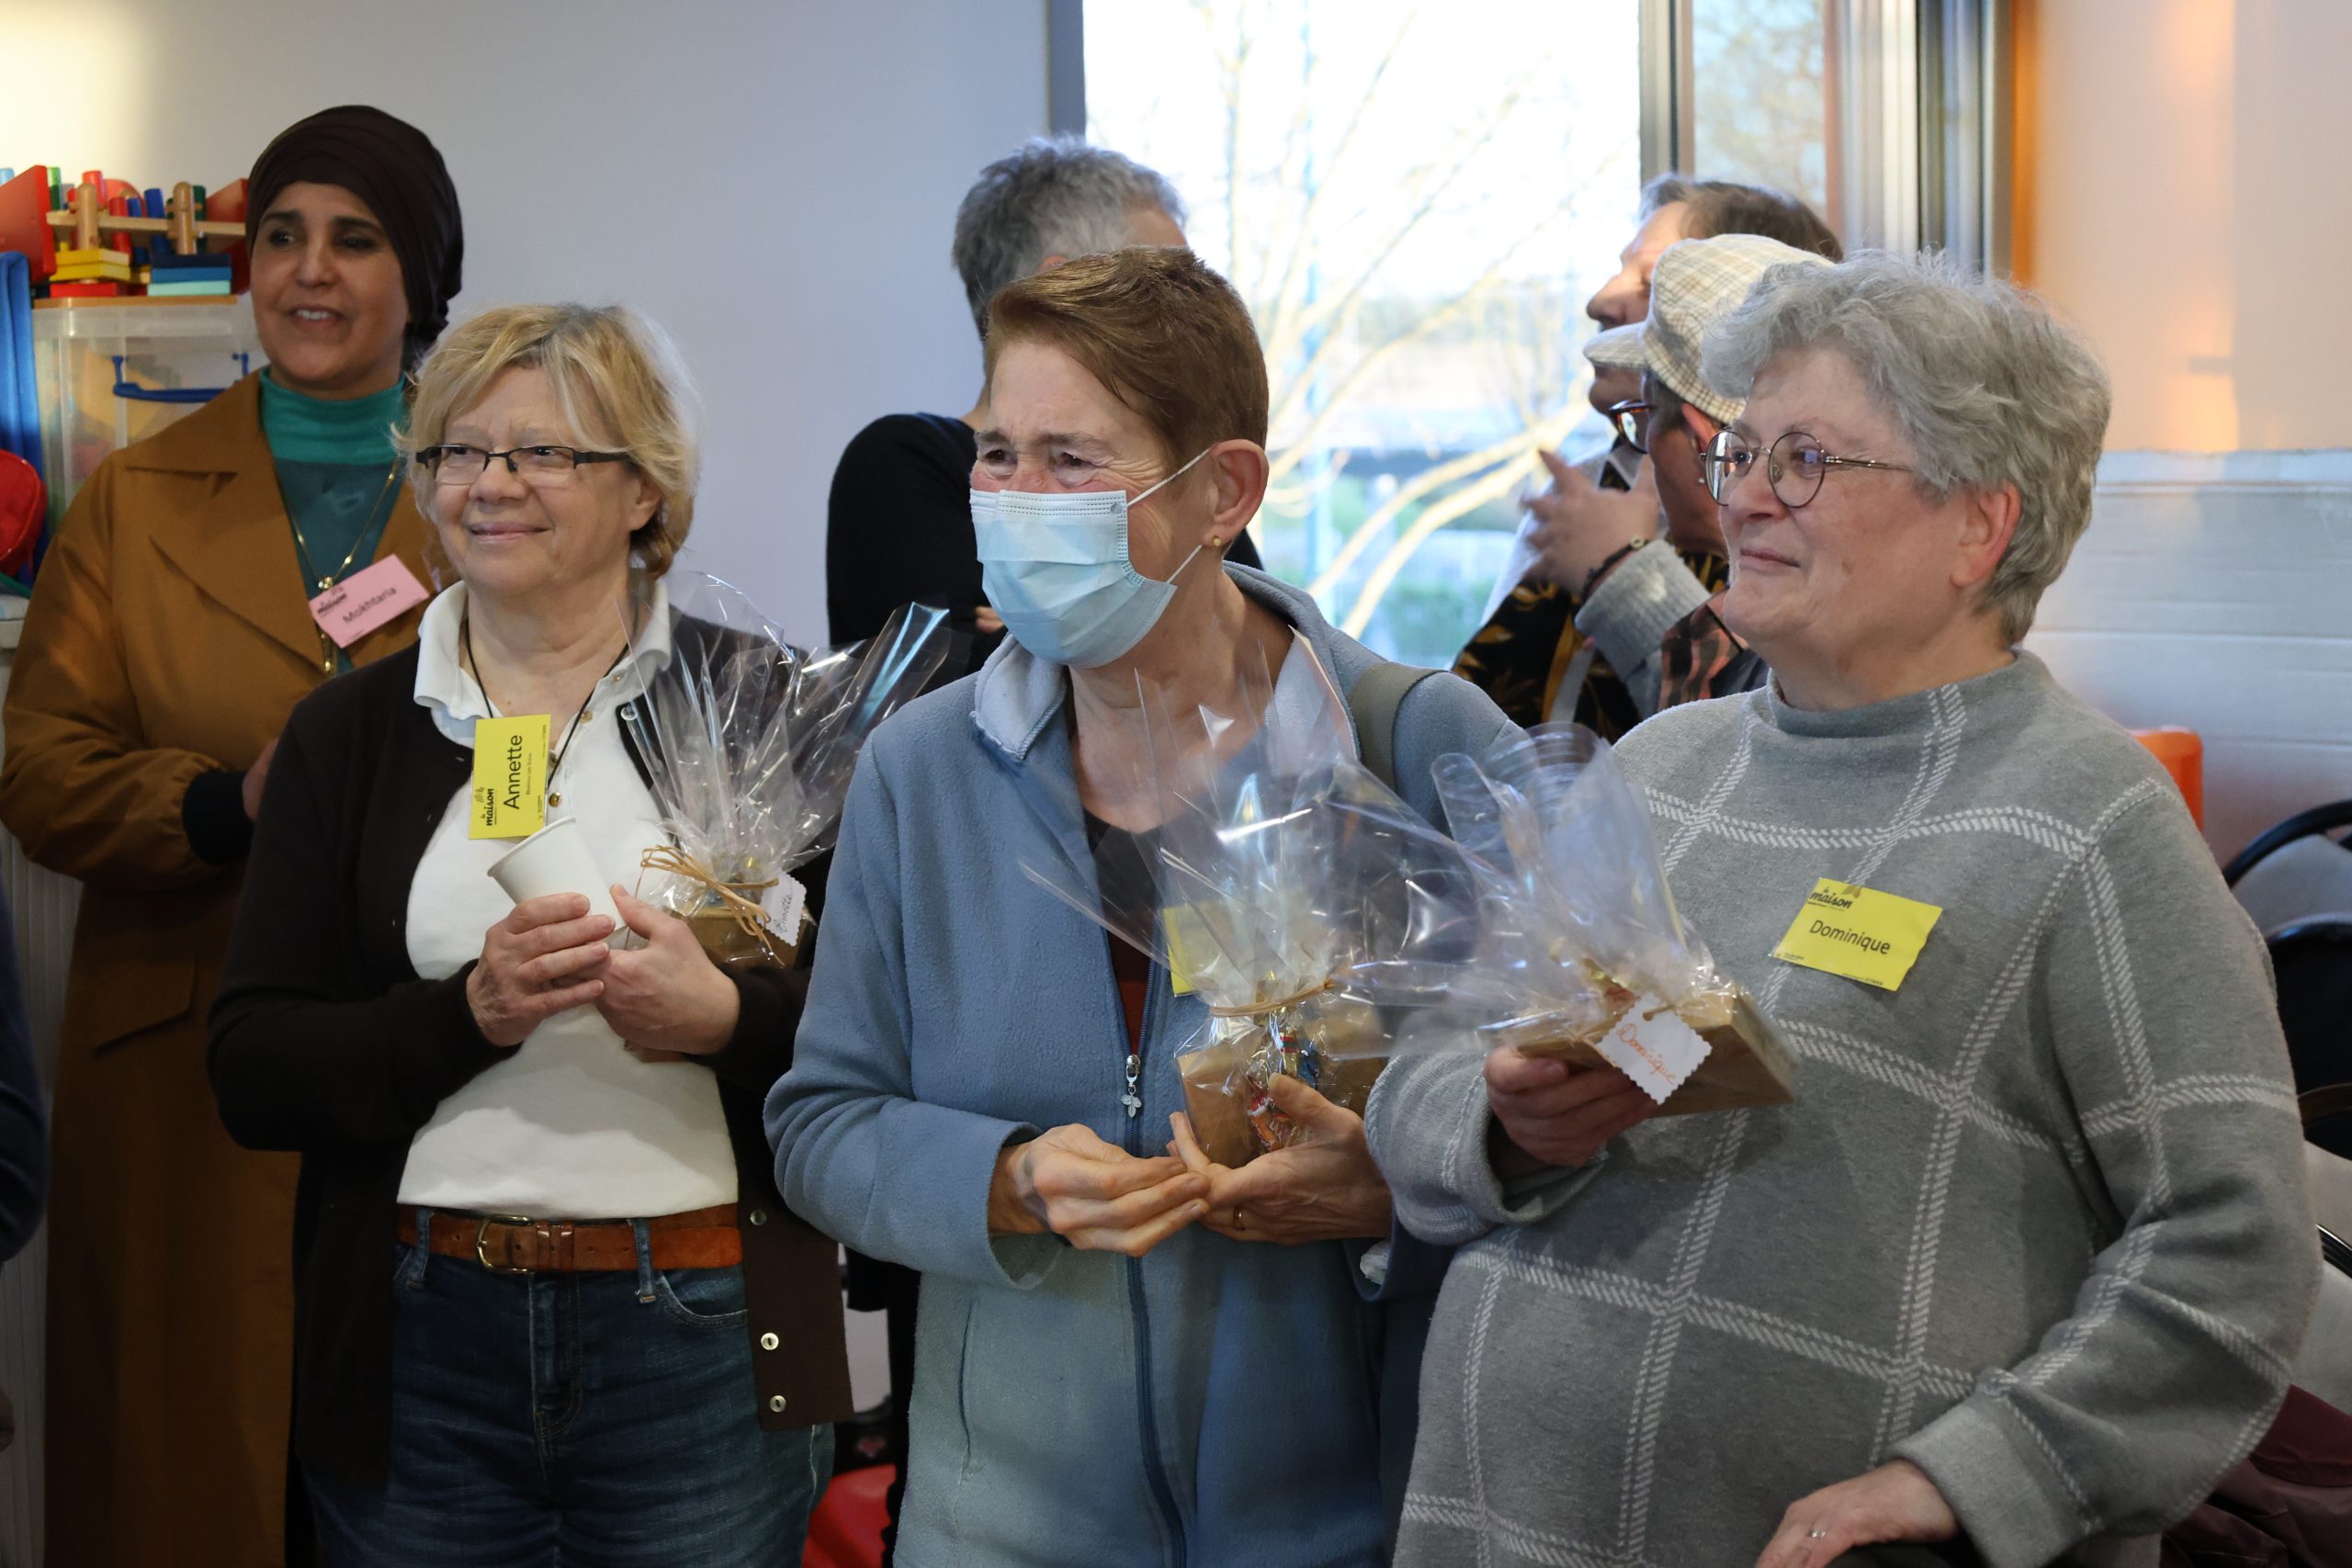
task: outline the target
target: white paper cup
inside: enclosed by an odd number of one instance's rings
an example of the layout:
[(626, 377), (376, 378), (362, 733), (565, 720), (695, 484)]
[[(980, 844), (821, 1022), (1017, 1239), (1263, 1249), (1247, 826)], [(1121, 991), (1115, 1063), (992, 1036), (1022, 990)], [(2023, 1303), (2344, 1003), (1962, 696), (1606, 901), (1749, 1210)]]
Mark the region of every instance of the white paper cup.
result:
[(626, 930), (576, 819), (562, 818), (549, 822), (493, 863), (489, 874), (515, 902), (571, 892), (588, 898), (591, 915), (602, 915), (613, 921), (617, 933)]

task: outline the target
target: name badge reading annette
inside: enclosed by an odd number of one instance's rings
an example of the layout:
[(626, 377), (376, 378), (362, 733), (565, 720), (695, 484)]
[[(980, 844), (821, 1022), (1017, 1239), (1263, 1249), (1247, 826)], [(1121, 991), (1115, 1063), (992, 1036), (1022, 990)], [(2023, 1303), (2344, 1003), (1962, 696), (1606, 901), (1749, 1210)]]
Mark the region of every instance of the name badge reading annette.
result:
[(523, 839), (544, 827), (550, 734), (549, 715), (480, 719), (476, 723), (469, 828), (471, 840)]
[(1809, 892), (1797, 918), (1772, 953), (1775, 958), (1891, 991), (1897, 990), (1907, 976), (1943, 910), (1939, 907), (1825, 877)]

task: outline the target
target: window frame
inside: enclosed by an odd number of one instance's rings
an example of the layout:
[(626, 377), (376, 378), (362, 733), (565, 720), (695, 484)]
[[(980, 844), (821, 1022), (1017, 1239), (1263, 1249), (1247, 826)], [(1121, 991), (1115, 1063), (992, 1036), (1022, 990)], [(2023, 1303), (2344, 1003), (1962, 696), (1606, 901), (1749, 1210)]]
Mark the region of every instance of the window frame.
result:
[[(2007, 273), (2011, 258), (2012, 119), (2010, 82), (2014, 36), (2008, 0), (1825, 0), (1839, 48), (1830, 165), (1842, 209), (1840, 239), (1849, 248), (1942, 249), (1970, 265)], [(1641, 0), (1641, 161), (1645, 180), (1669, 170), (1705, 175), (1695, 137), (1696, 77), (1692, 41), (1694, 0)]]

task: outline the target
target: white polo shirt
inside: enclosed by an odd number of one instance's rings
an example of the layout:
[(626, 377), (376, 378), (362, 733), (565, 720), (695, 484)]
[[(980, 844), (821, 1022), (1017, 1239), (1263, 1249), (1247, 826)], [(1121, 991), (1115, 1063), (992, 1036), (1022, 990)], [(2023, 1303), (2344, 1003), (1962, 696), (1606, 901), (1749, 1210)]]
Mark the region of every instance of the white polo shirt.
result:
[[(398, 1192), (401, 1204), (546, 1218), (596, 1219), (650, 1217), (732, 1202), (738, 1195), (735, 1163), (714, 1074), (697, 1062), (647, 1064), (633, 1056), (593, 1006), (547, 1019), (509, 1055), (446, 1099), (413, 1139)], [(635, 888), (642, 850), (667, 841), (653, 801), (622, 741), (618, 711), (670, 658), (667, 595), (657, 588), (641, 648), (601, 681), (550, 784), (563, 803), (553, 814), (578, 819), (606, 881)], [(446, 978), (480, 956), (486, 931), (514, 908), (488, 870), (514, 842), (468, 837), (469, 787), (459, 788), (413, 874), (407, 915), (408, 953), (420, 977)], [(448, 738), (471, 750), (475, 719), (496, 715), (458, 655), (466, 590), (462, 582), (439, 594), (422, 618), (415, 697)], [(551, 718), (557, 745), (568, 716)]]

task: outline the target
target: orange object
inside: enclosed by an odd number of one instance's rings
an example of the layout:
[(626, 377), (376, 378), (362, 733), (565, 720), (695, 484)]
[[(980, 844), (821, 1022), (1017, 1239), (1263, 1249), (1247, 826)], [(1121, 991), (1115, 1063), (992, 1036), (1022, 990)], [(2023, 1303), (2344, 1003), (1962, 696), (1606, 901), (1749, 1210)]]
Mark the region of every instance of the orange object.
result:
[[(241, 177), (220, 188), (209, 191), (204, 203), (204, 218), (209, 221), (242, 224), (247, 214), (247, 179)], [(249, 288), (249, 255), (242, 232), (221, 243), (221, 237), (215, 234), (211, 251), (227, 254), (232, 267), (232, 292), (243, 296)]]
[(2195, 823), (2203, 829), (2202, 743), (2198, 732), (2182, 727), (2167, 727), (2132, 732), (2134, 736), (2165, 767), (2181, 791)]
[(881, 1465), (854, 1470), (835, 1478), (811, 1517), (801, 1568), (876, 1568), (881, 1562), (881, 1533), (886, 1520), (886, 1495), (897, 1473), (894, 1466)]

